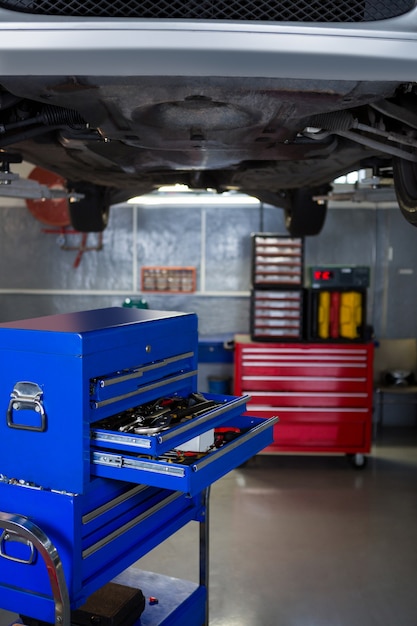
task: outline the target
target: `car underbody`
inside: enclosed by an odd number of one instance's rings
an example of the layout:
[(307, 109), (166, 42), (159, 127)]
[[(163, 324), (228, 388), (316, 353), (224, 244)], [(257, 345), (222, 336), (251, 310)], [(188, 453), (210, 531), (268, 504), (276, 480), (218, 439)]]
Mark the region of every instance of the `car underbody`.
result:
[(60, 174), (75, 188), (82, 183), (90, 183), (107, 189), (112, 203), (152, 191), (163, 185), (182, 183), (194, 189), (212, 188), (219, 192), (237, 190), (258, 197), (261, 201), (290, 210), (292, 192), (301, 188), (311, 190), (312, 195), (326, 192), (334, 179), (353, 170), (367, 167), (389, 176), (392, 169), (392, 157), (414, 163), (417, 143), (413, 138), (417, 129), (416, 96), (413, 85), (406, 84), (266, 79), (187, 78), (175, 77), (158, 78), (146, 77), (101, 78), (83, 77), (28, 77), (3, 79), (0, 103), (0, 149), (21, 156), (24, 160)]
[[(312, 198), (325, 198), (335, 178), (355, 170), (370, 168), (376, 178), (393, 179), (400, 207), (409, 222), (417, 225), (417, 85), (414, 81), (417, 58), (417, 11), (409, 1), (360, 0), (373, 9), (373, 21), (357, 24), (274, 23), (241, 21), (157, 19), (145, 20), (78, 18), (67, 17), (70, 10), (83, 11), (83, 3), (67, 5), (61, 17), (33, 15), (44, 4), (15, 0), (0, 0), (0, 5), (19, 7), (23, 13), (0, 10), (2, 36), (0, 43), (0, 157), (6, 166), (21, 159), (63, 176), (70, 191), (85, 197), (71, 204), (72, 223), (79, 230), (102, 230), (107, 224), (109, 205), (179, 182), (193, 189), (238, 190), (285, 211), (289, 233), (302, 236), (320, 233), (326, 214), (326, 201), (319, 205)], [(330, 21), (338, 20), (340, 3), (330, 1), (317, 5), (323, 10), (331, 7)], [(252, 6), (268, 10), (279, 5), (265, 1)], [(303, 2), (303, 17), (314, 8), (311, 3)], [(173, 11), (174, 5), (164, 4), (155, 10)], [(383, 19), (382, 4), (394, 18)], [(354, 19), (346, 1), (346, 20)], [(57, 12), (61, 4), (48, 2)], [(228, 3), (215, 5), (231, 11)], [(367, 19), (363, 10), (355, 19)], [(285, 2), (283, 6), (294, 7), (297, 2)], [(92, 12), (99, 3), (88, 3)], [(146, 6), (139, 0), (138, 11)]]

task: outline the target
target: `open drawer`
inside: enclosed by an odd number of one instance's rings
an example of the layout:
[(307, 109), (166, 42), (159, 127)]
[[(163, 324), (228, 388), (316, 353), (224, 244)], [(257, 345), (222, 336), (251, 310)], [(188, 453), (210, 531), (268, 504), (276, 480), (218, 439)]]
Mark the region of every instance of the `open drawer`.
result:
[(156, 458), (142, 454), (111, 450), (92, 449), (91, 464), (91, 473), (97, 476), (136, 483), (140, 483), (182, 492), (194, 495), (246, 461), (273, 442), (273, 426), (279, 418), (264, 419), (241, 415), (223, 424), (217, 435), (216, 447), (206, 453), (193, 453), (174, 450)]
[[(199, 398), (199, 402), (195, 402), (187, 409), (169, 408), (167, 403), (163, 409), (165, 403), (172, 400), (177, 401), (176, 397), (159, 400), (159, 404), (151, 402), (92, 424), (90, 433), (92, 445), (96, 449), (121, 451), (146, 454), (157, 456), (175, 448), (232, 418), (237, 417), (246, 410), (246, 403), (250, 400), (249, 396), (238, 397), (209, 394), (194, 393), (190, 394), (189, 398)], [(149, 421), (149, 427), (137, 428), (134, 421), (152, 411), (149, 417), (156, 416), (153, 422)], [(177, 423), (173, 417), (177, 415), (183, 411), (183, 420)], [(187, 398), (183, 401), (189, 403)], [(159, 410), (154, 409), (155, 404)]]

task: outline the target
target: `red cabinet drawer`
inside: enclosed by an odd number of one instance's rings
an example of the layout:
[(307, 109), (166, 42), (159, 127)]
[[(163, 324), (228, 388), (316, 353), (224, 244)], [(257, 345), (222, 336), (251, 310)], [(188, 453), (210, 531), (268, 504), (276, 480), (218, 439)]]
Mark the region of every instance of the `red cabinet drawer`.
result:
[(363, 422), (353, 423), (337, 423), (333, 424), (319, 423), (288, 423), (282, 422), (274, 426), (274, 449), (279, 450), (285, 450), (289, 448), (295, 451), (299, 451), (306, 450), (312, 446), (328, 451), (337, 451), (341, 450), (346, 451), (349, 447), (355, 450), (370, 451), (365, 445), (366, 439), (365, 426)]
[(242, 364), (242, 376), (256, 376), (261, 377), (286, 375), (287, 377), (338, 378), (361, 378), (366, 377), (367, 371), (367, 363), (358, 363), (354, 362), (346, 364), (330, 363), (308, 363), (288, 362), (272, 363), (260, 362), (256, 363), (245, 361)]
[(250, 414), (254, 416), (263, 418), (278, 417), (280, 423), (289, 422), (293, 423), (297, 422), (304, 423), (325, 422), (329, 423), (352, 422), (363, 422), (368, 420), (369, 412), (367, 408), (334, 408), (312, 407), (275, 407), (252, 404), (250, 408)]
[(238, 344), (237, 346), (243, 357), (280, 358), (285, 358), (294, 359), (298, 358), (305, 359), (313, 359), (317, 361), (323, 359), (350, 359), (366, 357), (369, 347), (365, 344), (319, 344), (307, 343), (299, 344), (277, 343), (266, 344), (253, 342), (252, 343)]
[(315, 377), (317, 376), (290, 376), (286, 375), (278, 376), (257, 375), (243, 375), (241, 379), (242, 392), (252, 396), (255, 391), (265, 391), (284, 390), (290, 392), (298, 391), (325, 392), (357, 392), (368, 393), (368, 381), (366, 376), (336, 378), (329, 376)]
[(248, 406), (252, 409), (254, 403), (265, 404), (274, 407), (331, 407), (335, 408), (340, 407), (362, 407), (367, 406), (369, 399), (369, 395), (365, 392), (325, 392), (321, 391), (317, 392), (303, 391), (291, 392), (286, 390), (278, 391), (254, 391), (250, 390), (249, 394), (252, 399)]

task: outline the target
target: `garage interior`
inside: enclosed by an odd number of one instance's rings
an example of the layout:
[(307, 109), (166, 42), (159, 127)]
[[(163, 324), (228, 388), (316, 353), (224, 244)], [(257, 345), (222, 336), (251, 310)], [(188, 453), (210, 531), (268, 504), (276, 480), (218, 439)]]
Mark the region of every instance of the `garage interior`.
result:
[[(383, 424), (379, 423), (380, 407), (375, 393), (373, 400), (372, 449), (365, 469), (352, 468), (341, 454), (261, 454), (214, 483), (211, 489), (209, 611), (211, 626), (349, 626), (416, 625), (417, 608), (414, 578), (417, 570), (416, 531), (417, 425), (415, 395), (397, 397), (383, 405)], [(127, 300), (145, 303), (152, 310), (197, 312), (200, 339), (221, 335), (232, 342), (235, 335), (250, 333), (250, 308), (252, 233), (275, 233), (286, 237), (283, 211), (243, 197), (168, 193), (159, 198), (149, 197), (112, 207), (109, 225), (100, 241), (97, 234), (88, 234), (87, 247), (92, 247), (80, 256), (81, 235), (47, 227), (32, 216), (23, 201), (2, 200), (0, 227), (1, 322), (61, 313), (120, 306)], [(374, 383), (378, 383), (383, 370), (391, 368), (417, 370), (416, 340), (417, 336), (415, 269), (417, 265), (416, 230), (402, 218), (395, 202), (331, 202), (323, 232), (304, 241), (304, 268), (315, 266), (369, 266), (371, 277), (366, 299), (366, 315), (375, 348)], [(136, 566), (180, 579), (197, 580), (196, 527), (191, 523), (141, 559)], [(144, 292), (141, 269), (150, 266), (195, 268), (197, 289), (188, 293)], [(231, 362), (206, 362), (199, 364), (199, 390), (207, 391), (212, 377), (228, 381), (234, 376)], [(16, 615), (0, 610), (1, 626), (9, 625)], [(377, 352), (389, 339), (393, 361)]]

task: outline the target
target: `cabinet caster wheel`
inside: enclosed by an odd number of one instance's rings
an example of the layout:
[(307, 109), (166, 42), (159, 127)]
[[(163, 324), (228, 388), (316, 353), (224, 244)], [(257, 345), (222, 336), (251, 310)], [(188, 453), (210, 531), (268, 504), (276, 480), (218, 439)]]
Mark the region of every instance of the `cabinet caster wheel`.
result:
[(364, 469), (366, 466), (367, 462), (367, 458), (364, 454), (360, 453), (355, 453), (357, 454), (347, 454), (347, 458), (350, 464), (356, 469)]

